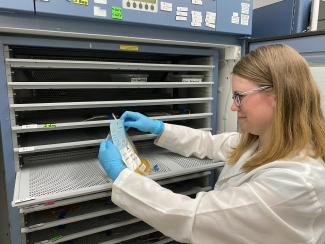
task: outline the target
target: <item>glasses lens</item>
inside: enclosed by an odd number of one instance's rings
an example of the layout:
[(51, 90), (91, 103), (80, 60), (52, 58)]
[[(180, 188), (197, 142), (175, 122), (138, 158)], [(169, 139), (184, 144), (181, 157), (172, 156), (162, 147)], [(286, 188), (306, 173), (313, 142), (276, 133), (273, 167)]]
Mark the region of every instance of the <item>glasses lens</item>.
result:
[(236, 102), (239, 107), (241, 103), (241, 97), (238, 93), (236, 96)]
[(240, 106), (241, 100), (241, 96), (239, 94), (235, 93), (234, 93), (232, 97), (232, 99), (233, 99), (236, 106)]

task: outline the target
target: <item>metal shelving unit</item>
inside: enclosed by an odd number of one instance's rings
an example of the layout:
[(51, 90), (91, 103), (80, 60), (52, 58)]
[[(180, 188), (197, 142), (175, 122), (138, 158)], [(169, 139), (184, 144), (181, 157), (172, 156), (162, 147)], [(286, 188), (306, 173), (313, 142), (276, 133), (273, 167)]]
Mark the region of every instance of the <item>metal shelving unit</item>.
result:
[[(110, 200), (112, 183), (99, 164), (97, 157), (99, 142), (108, 135), (113, 113), (119, 116), (126, 110), (136, 110), (156, 119), (204, 130), (212, 130), (216, 127), (211, 121), (215, 115), (212, 103), (216, 99), (213, 91), (216, 74), (216, 51), (211, 51), (211, 55), (162, 54), (156, 60), (154, 54), (149, 57), (140, 53), (137, 58), (118, 55), (114, 58), (115, 51), (106, 51), (100, 56), (91, 55), (92, 50), (79, 52), (71, 47), (57, 53), (55, 49), (35, 49), (35, 47), (7, 46), (5, 52), (5, 60), (14, 157), (16, 170), (16, 185), (12, 204), (20, 209), (23, 221), (21, 228), (22, 240), (27, 243), (60, 243), (64, 242), (81, 243), (131, 243), (145, 240), (149, 243), (168, 243), (173, 241), (117, 207)], [(152, 145), (156, 136), (152, 134), (143, 134), (131, 129), (128, 133), (136, 145), (141, 157), (147, 159), (154, 170), (147, 176), (177, 193), (192, 196), (201, 191), (211, 190), (212, 171), (223, 164), (207, 160), (201, 160), (194, 158), (185, 158)], [(192, 74), (194, 82), (182, 81), (180, 77), (191, 77)], [(125, 80), (131, 76), (139, 77), (140, 81)]]

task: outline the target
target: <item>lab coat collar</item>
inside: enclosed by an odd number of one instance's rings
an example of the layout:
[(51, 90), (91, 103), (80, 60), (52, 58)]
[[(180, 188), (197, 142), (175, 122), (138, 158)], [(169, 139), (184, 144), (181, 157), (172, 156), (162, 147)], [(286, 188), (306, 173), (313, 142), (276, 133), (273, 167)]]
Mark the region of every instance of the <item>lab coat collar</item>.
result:
[(224, 169), (220, 175), (220, 176), (216, 184), (216, 187), (220, 187), (231, 179), (235, 177), (238, 178), (238, 176), (242, 176), (239, 178), (242, 178), (246, 173), (242, 168), (244, 165), (254, 154), (255, 153), (259, 143), (257, 140), (240, 158), (235, 165), (231, 166), (229, 164), (225, 164)]

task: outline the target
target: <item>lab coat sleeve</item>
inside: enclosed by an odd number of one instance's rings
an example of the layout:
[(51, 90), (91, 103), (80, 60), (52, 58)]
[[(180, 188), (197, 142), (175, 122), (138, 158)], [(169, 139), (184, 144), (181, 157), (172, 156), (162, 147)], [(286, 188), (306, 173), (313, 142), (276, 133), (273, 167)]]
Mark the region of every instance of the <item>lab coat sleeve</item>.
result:
[(239, 133), (235, 132), (229, 133), (225, 133), (214, 135), (207, 131), (204, 131), (183, 126), (169, 124), (165, 123), (164, 130), (162, 134), (154, 143), (159, 146), (167, 149), (170, 151), (177, 153), (186, 157), (193, 156), (197, 157), (202, 159), (206, 157), (210, 159), (214, 159), (216, 161), (226, 161), (229, 151), (237, 145), (239, 141)]
[(177, 241), (187, 243), (202, 243), (206, 244), (215, 243), (221, 244), (252, 243), (310, 243), (312, 230), (316, 217), (322, 211), (312, 186), (307, 184), (303, 178), (298, 174), (282, 168), (282, 169), (263, 173), (256, 177), (253, 181), (243, 184), (238, 187), (231, 187), (221, 191), (216, 190), (198, 193), (195, 199), (175, 193), (162, 187), (151, 179), (137, 174), (127, 169), (123, 170), (113, 185), (112, 196), (113, 202), (133, 215), (141, 219), (159, 231)]

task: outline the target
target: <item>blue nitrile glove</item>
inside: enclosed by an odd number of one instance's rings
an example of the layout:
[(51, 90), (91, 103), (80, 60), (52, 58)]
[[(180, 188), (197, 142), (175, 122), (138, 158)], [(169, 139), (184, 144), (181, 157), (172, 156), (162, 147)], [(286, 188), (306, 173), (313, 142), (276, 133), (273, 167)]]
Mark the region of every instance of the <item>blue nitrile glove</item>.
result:
[(164, 123), (161, 121), (152, 119), (140, 113), (136, 112), (135, 112), (125, 111), (121, 117), (123, 121), (125, 127), (128, 128), (130, 127), (135, 128), (143, 132), (147, 132), (159, 135), (163, 132), (164, 128)]
[(114, 181), (118, 176), (122, 170), (126, 168), (122, 160), (122, 158), (119, 151), (115, 145), (113, 144), (111, 140), (103, 140), (100, 145), (100, 147), (98, 157), (99, 161), (109, 177)]

